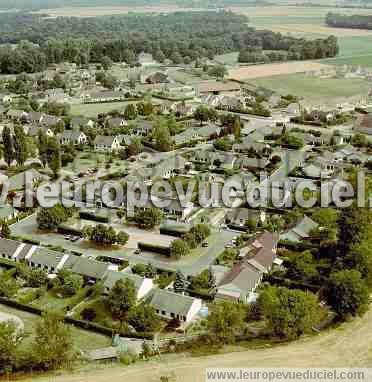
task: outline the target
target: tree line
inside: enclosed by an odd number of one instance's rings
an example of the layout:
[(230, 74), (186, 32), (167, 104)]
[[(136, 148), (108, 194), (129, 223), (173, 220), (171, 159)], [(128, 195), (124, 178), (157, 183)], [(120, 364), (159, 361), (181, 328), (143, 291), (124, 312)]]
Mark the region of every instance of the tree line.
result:
[(372, 29), (372, 15), (345, 15), (334, 13), (329, 12), (326, 17), (326, 24), (332, 27), (343, 28), (367, 29), (369, 30)]
[(44, 70), (49, 64), (67, 61), (82, 65), (92, 62), (104, 62), (108, 58), (115, 62), (126, 62), (131, 65), (136, 65), (141, 52), (151, 53), (158, 62), (170, 61), (175, 64), (188, 63), (204, 57), (211, 59), (216, 55), (237, 51), (250, 52), (255, 49), (281, 51), (288, 52), (288, 58), (307, 59), (335, 56), (338, 52), (337, 39), (333, 37), (312, 41), (286, 36), (269, 31), (258, 31), (248, 26), (248, 20), (246, 16), (224, 11), (214, 12), (178, 12), (164, 15), (134, 14), (86, 18), (68, 17), (46, 18), (42, 15), (23, 13), (0, 13), (0, 44), (4, 44), (0, 49), (0, 71), (4, 73), (17, 74), (23, 72), (38, 72)]

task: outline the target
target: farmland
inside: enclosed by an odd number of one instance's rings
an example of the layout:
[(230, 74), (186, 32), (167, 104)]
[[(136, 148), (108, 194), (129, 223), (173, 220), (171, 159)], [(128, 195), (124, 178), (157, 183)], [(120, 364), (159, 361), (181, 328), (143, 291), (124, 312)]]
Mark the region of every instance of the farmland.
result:
[(323, 78), (311, 76), (307, 76), (303, 74), (291, 74), (287, 75), (284, 75), (253, 79), (249, 81), (252, 84), (275, 90), (283, 94), (289, 93), (301, 96), (310, 101), (317, 102), (331, 103), (350, 101), (349, 97), (360, 97), (368, 92), (369, 86), (365, 80), (361, 79), (347, 79)]
[(231, 69), (229, 73), (229, 77), (233, 79), (239, 80), (243, 80), (264, 77), (287, 74), (299, 73), (311, 71), (315, 71), (329, 68), (329, 66), (324, 64), (319, 63), (310, 61), (302, 61), (300, 62), (294, 62), (271, 64), (258, 65), (254, 65)]

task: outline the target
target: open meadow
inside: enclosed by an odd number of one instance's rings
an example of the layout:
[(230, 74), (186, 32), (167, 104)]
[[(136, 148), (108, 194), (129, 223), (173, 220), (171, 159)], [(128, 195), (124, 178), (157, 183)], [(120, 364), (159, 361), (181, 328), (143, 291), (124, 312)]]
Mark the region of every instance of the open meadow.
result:
[(368, 93), (370, 86), (365, 80), (353, 78), (354, 79), (323, 78), (301, 74), (288, 74), (255, 79), (249, 80), (249, 83), (259, 86), (274, 90), (282, 94), (292, 94), (303, 97), (307, 100), (314, 103), (334, 104), (340, 102), (345, 102), (350, 101), (350, 97), (355, 97), (355, 99), (359, 99)]

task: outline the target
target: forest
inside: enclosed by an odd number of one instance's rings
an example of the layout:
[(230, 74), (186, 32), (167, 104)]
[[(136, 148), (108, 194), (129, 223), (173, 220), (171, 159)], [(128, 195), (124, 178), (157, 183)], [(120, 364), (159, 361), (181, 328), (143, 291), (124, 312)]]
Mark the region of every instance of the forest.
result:
[(332, 27), (345, 28), (365, 29), (370, 30), (372, 29), (372, 15), (343, 15), (336, 13), (328, 13), (326, 19), (326, 24)]
[[(248, 20), (246, 16), (224, 11), (198, 11), (156, 15), (146, 14), (134, 14), (85, 18), (71, 17), (60, 17), (52, 19), (29, 13), (0, 13), (0, 71), (5, 74), (31, 73), (44, 70), (48, 64), (67, 61), (82, 65), (92, 62), (101, 62), (104, 56), (115, 62), (124, 61), (131, 65), (136, 65), (138, 56), (142, 52), (151, 53), (158, 62), (163, 62), (167, 59), (175, 64), (188, 63), (200, 58), (212, 59), (216, 55), (237, 51), (242, 52), (250, 52), (258, 49), (283, 52), (288, 52), (288, 59), (310, 59), (336, 56), (338, 50), (337, 39), (331, 36), (327, 38), (312, 41), (286, 36), (269, 31), (257, 30), (248, 26)], [(247, 54), (241, 54), (246, 62), (256, 62), (247, 58)]]

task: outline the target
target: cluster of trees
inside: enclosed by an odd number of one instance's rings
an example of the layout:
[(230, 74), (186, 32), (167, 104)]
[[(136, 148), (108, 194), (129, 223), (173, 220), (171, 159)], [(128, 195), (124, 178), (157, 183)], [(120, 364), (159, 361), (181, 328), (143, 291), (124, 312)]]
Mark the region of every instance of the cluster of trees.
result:
[(372, 29), (372, 16), (368, 15), (345, 15), (329, 12), (326, 17), (326, 24), (332, 27), (346, 28), (367, 29)]
[(297, 60), (317, 59), (337, 56), (339, 49), (336, 36), (329, 36), (328, 38), (311, 40), (289, 37), (269, 31), (254, 31), (254, 33), (250, 32), (244, 36), (244, 43), (239, 51), (238, 61), (244, 63), (272, 62), (276, 61)]
[(0, 323), (0, 370), (1, 374), (10, 372), (34, 369), (46, 370), (59, 368), (70, 365), (77, 356), (73, 347), (73, 341), (71, 331), (64, 323), (62, 317), (55, 312), (44, 313), (36, 325), (34, 337), (29, 345), (24, 345), (27, 334), (22, 330), (12, 321)]
[(151, 229), (160, 224), (163, 217), (162, 211), (157, 208), (148, 208), (150, 209), (138, 210), (136, 213), (134, 217), (135, 222), (137, 223), (139, 227), (146, 229)]
[(129, 236), (126, 232), (122, 231), (116, 232), (113, 227), (106, 226), (102, 224), (99, 224), (95, 226), (90, 226), (84, 227), (83, 233), (85, 237), (97, 244), (104, 245), (114, 245), (112, 244), (124, 245), (128, 242)]
[[(0, 49), (0, 72), (5, 73), (37, 72), (44, 70), (48, 64), (66, 61), (84, 65), (90, 62), (100, 62), (104, 68), (109, 67), (111, 63), (124, 61), (131, 65), (135, 65), (141, 52), (151, 53), (157, 61), (162, 62), (167, 59), (176, 64), (187, 63), (205, 57), (212, 58), (216, 55), (238, 50), (243, 52), (252, 50), (252, 47), (260, 47), (265, 50), (273, 50), (288, 51), (288, 58), (303, 59), (329, 57), (337, 54), (337, 40), (333, 37), (311, 41), (285, 36), (269, 31), (258, 31), (248, 27), (246, 16), (240, 15), (225, 11), (217, 12), (182, 12), (158, 15), (134, 14), (85, 18), (69, 17), (46, 18), (42, 15), (23, 13), (1, 13), (0, 18), (0, 43), (4, 45)], [(224, 69), (217, 67), (213, 69), (212, 75), (221, 78), (226, 74)], [(7, 44), (19, 44), (14, 48)]]
[(14, 133), (13, 135), (9, 127), (10, 126), (5, 126), (2, 133), (3, 143), (4, 148), (3, 153), (5, 162), (10, 166), (15, 159), (18, 165), (22, 166), (28, 157), (28, 151), (26, 135), (25, 135), (23, 127), (20, 125), (14, 125)]
[(57, 229), (60, 224), (66, 221), (74, 215), (75, 209), (73, 208), (67, 208), (59, 203), (54, 206), (50, 208), (39, 208), (37, 215), (37, 220), (38, 228), (45, 230), (53, 230)]
[(211, 232), (209, 226), (205, 224), (200, 223), (192, 227), (191, 230), (180, 239), (177, 239), (172, 242), (170, 248), (171, 256), (177, 259), (187, 255), (190, 251), (192, 249), (196, 248), (209, 236)]
[(126, 279), (125, 280), (119, 279), (112, 288), (107, 298), (107, 304), (113, 317), (121, 322), (121, 329), (123, 329), (125, 323), (128, 323), (134, 327), (138, 332), (155, 332), (159, 327), (160, 321), (156, 314), (155, 310), (149, 305), (145, 303), (137, 304), (137, 292), (133, 281)]

